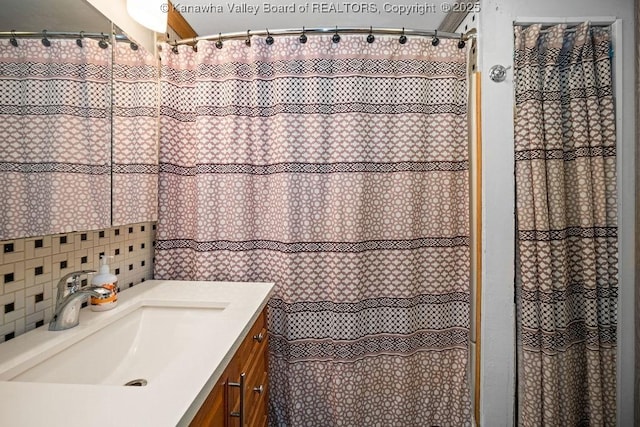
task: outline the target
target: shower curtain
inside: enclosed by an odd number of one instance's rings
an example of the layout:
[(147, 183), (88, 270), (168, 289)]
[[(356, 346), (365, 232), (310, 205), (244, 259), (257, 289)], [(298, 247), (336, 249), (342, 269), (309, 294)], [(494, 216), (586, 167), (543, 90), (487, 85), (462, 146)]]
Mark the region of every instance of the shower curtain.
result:
[(112, 169), (113, 191), (112, 198), (113, 226), (157, 220), (158, 126), (158, 67), (156, 58), (142, 46), (136, 46), (134, 50), (129, 41), (117, 41), (115, 45), (113, 72), (113, 114)]
[(564, 24), (555, 26), (542, 33), (540, 25), (515, 28), (515, 60), (516, 110), (515, 131), (519, 282), (518, 286), (519, 382), (519, 422), (523, 426), (616, 426), (616, 348), (617, 272), (616, 147), (611, 65), (610, 29), (593, 27), (585, 22), (569, 32)]
[(96, 40), (84, 39), (81, 48), (75, 40), (50, 39), (50, 46), (44, 46), (40, 39), (17, 38), (15, 47), (8, 39), (0, 40), (0, 133), (2, 137), (0, 155), (0, 199), (3, 203), (0, 218), (0, 240), (15, 238), (103, 228), (110, 226), (110, 110), (111, 48), (102, 49)]
[(338, 44), (327, 34), (299, 42), (298, 37), (277, 37), (272, 45), (261, 39), (226, 41), (220, 49), (212, 42), (198, 42), (197, 51), (182, 45), (175, 54), (168, 45), (162, 49), (161, 90), (159, 211), (155, 277), (161, 279), (272, 281), (277, 285), (267, 308), (270, 339), (270, 425), (275, 426), (470, 426), (471, 416), (467, 373), (469, 326), (469, 213), (468, 192), (466, 54), (454, 40), (442, 40), (434, 47), (429, 39), (411, 38), (403, 45), (395, 37), (378, 37), (370, 45), (362, 35), (343, 35)]

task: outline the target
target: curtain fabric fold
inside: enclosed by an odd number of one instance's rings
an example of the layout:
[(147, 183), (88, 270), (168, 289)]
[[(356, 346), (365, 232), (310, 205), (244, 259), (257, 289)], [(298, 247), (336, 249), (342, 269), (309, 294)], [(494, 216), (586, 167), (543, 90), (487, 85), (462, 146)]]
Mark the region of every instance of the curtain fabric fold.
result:
[(466, 53), (454, 40), (442, 40), (436, 48), (426, 39), (412, 38), (403, 46), (393, 37), (378, 37), (372, 45), (362, 37), (347, 35), (334, 44), (329, 36), (310, 37), (304, 45), (295, 37), (277, 37), (272, 46), (255, 37), (249, 47), (242, 41), (228, 41), (218, 50), (213, 42), (198, 42), (197, 53), (187, 46), (179, 46), (177, 55), (166, 45), (162, 55), (161, 86), (159, 212), (155, 278), (276, 282), (275, 293), (269, 304), (270, 362), (270, 423), (274, 426), (471, 425), (471, 409), (467, 374), (469, 327), (469, 254)]
[(616, 342), (618, 282), (617, 257), (616, 150), (614, 104), (612, 89), (610, 29), (592, 27), (586, 22), (569, 32), (565, 25), (554, 26), (542, 33), (540, 25), (515, 28), (515, 76), (516, 98), (515, 143), (519, 278), (518, 282), (519, 386), (519, 420), (521, 426), (616, 426)]
[(113, 160), (112, 167), (113, 193), (112, 198), (113, 226), (150, 221), (155, 221), (157, 217), (158, 130), (158, 67), (156, 58), (141, 46), (134, 50), (130, 47), (130, 42), (116, 42), (115, 47), (113, 74)]
[(7, 39), (0, 42), (0, 133), (3, 138), (0, 154), (0, 199), (3, 205), (0, 221), (0, 240), (73, 231), (104, 228), (110, 226), (110, 110), (111, 48), (101, 49), (95, 40), (83, 39), (83, 47), (78, 46), (75, 40), (52, 39), (48, 48), (38, 39), (17, 39), (17, 46), (13, 46)]

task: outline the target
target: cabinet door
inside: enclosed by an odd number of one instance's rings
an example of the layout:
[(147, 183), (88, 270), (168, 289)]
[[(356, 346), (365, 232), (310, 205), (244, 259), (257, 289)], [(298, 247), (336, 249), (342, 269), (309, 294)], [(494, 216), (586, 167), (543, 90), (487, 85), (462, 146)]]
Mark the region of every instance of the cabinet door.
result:
[(267, 372), (268, 360), (266, 326), (266, 316), (264, 310), (242, 342), (224, 372), (190, 424), (193, 427), (241, 427), (266, 426), (267, 420)]
[(225, 372), (214, 387), (190, 424), (193, 427), (226, 427), (226, 417), (225, 392), (228, 379)]

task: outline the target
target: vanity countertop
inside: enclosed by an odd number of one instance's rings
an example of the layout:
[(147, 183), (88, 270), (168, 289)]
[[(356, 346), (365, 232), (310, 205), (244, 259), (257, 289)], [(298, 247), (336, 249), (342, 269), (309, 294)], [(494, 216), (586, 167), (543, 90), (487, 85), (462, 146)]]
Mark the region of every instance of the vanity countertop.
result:
[[(272, 283), (241, 283), (150, 280), (119, 293), (118, 307), (107, 312), (93, 312), (87, 309), (81, 311), (79, 326), (65, 331), (47, 331), (47, 325), (26, 333), (0, 345), (0, 425), (7, 426), (107, 426), (165, 426), (188, 425), (215, 384), (251, 326), (267, 303), (273, 288)], [(61, 342), (79, 342), (145, 303), (161, 304), (165, 302), (188, 304), (225, 303), (217, 327), (202, 323), (197, 350), (188, 355), (188, 362), (167, 369), (161, 380), (143, 387), (126, 387), (121, 385), (52, 383), (9, 380), (29, 360), (51, 357), (69, 345)], [(95, 360), (96, 364), (110, 362), (107, 360)]]

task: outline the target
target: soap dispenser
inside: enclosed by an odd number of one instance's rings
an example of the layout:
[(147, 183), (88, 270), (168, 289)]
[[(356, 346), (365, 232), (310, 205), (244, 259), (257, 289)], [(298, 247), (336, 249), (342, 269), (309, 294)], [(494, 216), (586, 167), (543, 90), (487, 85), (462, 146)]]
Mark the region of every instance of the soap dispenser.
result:
[(106, 259), (114, 257), (102, 255), (100, 258), (100, 268), (98, 274), (94, 275), (91, 281), (92, 286), (102, 287), (95, 290), (102, 295), (100, 297), (91, 296), (90, 304), (92, 311), (105, 311), (115, 308), (117, 304), (118, 290), (118, 280), (116, 275), (110, 273), (110, 269)]

